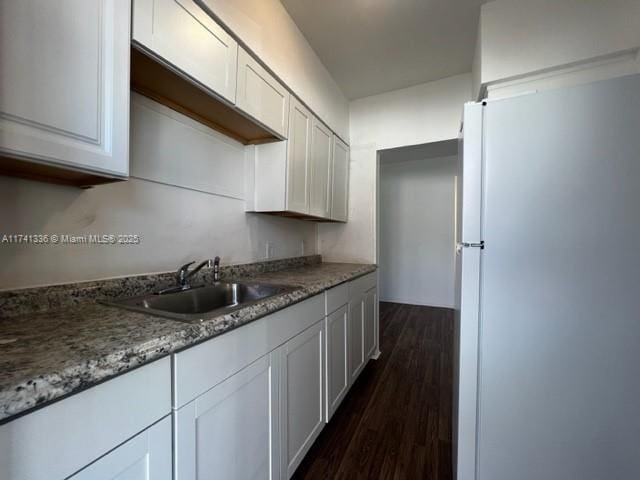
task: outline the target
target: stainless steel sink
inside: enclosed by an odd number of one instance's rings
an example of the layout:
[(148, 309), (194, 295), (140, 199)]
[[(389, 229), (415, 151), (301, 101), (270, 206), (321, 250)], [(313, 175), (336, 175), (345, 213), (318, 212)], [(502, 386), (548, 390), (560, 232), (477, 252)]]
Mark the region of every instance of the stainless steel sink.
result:
[(167, 293), (154, 293), (105, 303), (127, 309), (151, 314), (187, 322), (197, 322), (220, 315), (251, 305), (268, 298), (293, 291), (296, 287), (260, 284), (225, 283), (221, 282), (212, 285), (188, 288), (183, 290), (171, 291)]

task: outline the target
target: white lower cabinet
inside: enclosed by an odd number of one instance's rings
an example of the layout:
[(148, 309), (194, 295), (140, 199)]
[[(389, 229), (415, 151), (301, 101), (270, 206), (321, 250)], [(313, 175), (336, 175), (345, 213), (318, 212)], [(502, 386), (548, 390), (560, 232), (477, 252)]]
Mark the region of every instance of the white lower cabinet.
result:
[(287, 479), (291, 477), (369, 359), (376, 353), (378, 344), (376, 277), (374, 273), (343, 284), (222, 335), (139, 368), (0, 426), (0, 479), (23, 480), (201, 480)]
[(364, 295), (360, 295), (350, 299), (349, 306), (349, 341), (349, 369), (350, 383), (353, 383), (363, 368), (365, 363), (363, 338), (364, 332)]
[(378, 343), (378, 314), (377, 291), (377, 273), (375, 272), (359, 278), (349, 283), (349, 337), (348, 341), (349, 347), (349, 367), (350, 383), (354, 382), (370, 358), (377, 353)]
[(171, 417), (168, 416), (118, 447), (95, 462), (69, 478), (69, 480), (172, 480), (172, 464)]
[(348, 305), (346, 304), (327, 316), (325, 321), (326, 335), (326, 421), (328, 422), (346, 394), (349, 388), (348, 341), (349, 336), (348, 333), (349, 324), (348, 319)]
[[(171, 413), (171, 374), (170, 357), (165, 357), (28, 414), (0, 426), (0, 479), (21, 480), (60, 480), (81, 471), (91, 465), (105, 464), (103, 470), (95, 470), (103, 476), (77, 476), (81, 479), (134, 478), (138, 477), (118, 477), (110, 465), (117, 466), (123, 457), (130, 458), (146, 455), (141, 450), (148, 449), (148, 453), (159, 451), (155, 446), (171, 444), (170, 429), (165, 440), (161, 440), (162, 432), (157, 429), (147, 431), (147, 440), (139, 440), (141, 445), (129, 443), (132, 438)], [(161, 455), (170, 469), (170, 448)], [(148, 460), (155, 465), (155, 458)], [(105, 460), (112, 454), (112, 460)], [(148, 478), (166, 478), (162, 476)]]
[(375, 287), (367, 291), (364, 296), (363, 327), (363, 338), (365, 359), (369, 359), (375, 352), (377, 344), (377, 317), (378, 311), (377, 292), (377, 288)]
[(284, 344), (281, 348), (280, 399), (280, 413), (282, 473), (283, 478), (290, 478), (324, 426), (324, 321), (320, 321)]
[(278, 420), (278, 350), (259, 359), (175, 412), (175, 462), (176, 480), (241, 479), (280, 479)]

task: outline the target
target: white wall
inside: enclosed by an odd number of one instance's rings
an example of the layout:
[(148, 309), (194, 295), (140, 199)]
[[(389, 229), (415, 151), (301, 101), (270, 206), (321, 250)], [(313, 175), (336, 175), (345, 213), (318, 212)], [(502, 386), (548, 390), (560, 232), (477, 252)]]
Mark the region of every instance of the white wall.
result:
[(380, 275), (380, 297), (382, 301), (454, 308), (455, 234), (455, 177), (457, 173), (457, 156), (430, 158), (405, 162), (395, 162), (391, 160), (380, 165), (380, 211), (379, 215), (380, 227)]
[(340, 136), (347, 141), (349, 137), (349, 119), (348, 102), (340, 89), (279, 0), (200, 0), (257, 55), (326, 123)]
[(318, 229), (318, 249), (326, 261), (377, 262), (376, 194), (377, 158), (378, 150), (449, 140), (457, 138), (461, 120), (463, 104), (471, 99), (471, 74), (464, 74), (404, 89), (356, 100), (350, 103), (351, 159), (350, 168), (349, 221), (345, 224), (319, 224)]
[(377, 149), (385, 149), (444, 140), (456, 138), (461, 122), (463, 104), (471, 98), (471, 74), (464, 74), (356, 100), (350, 103), (351, 146), (360, 146), (374, 142)]
[(482, 57), (481, 53), (482, 41), (480, 24), (481, 20), (479, 18), (479, 26), (478, 24), (477, 34), (471, 73), (472, 77), (472, 96), (474, 101), (480, 100), (480, 95), (482, 88), (482, 81), (481, 77), (482, 73)]
[[(95, 245), (53, 246), (0, 244), (0, 285), (1, 289), (70, 282), (144, 273), (171, 271), (187, 261), (205, 259), (220, 254), (223, 264), (249, 262), (264, 259), (267, 241), (273, 243), (273, 258), (301, 255), (316, 252), (316, 226), (312, 223), (263, 215), (245, 214), (243, 195), (239, 189), (243, 182), (242, 145), (160, 105), (144, 100), (144, 104), (155, 108), (142, 108), (134, 96), (131, 143), (131, 172), (139, 178), (85, 190), (0, 176), (0, 233), (97, 234), (137, 234), (143, 240), (139, 246)], [(230, 164), (235, 158), (239, 162), (236, 169)], [(181, 183), (182, 187), (166, 184)]]
[(482, 6), (479, 31), (480, 75), (482, 84), (486, 84), (589, 60), (622, 52), (640, 47), (640, 2), (636, 0), (495, 0)]

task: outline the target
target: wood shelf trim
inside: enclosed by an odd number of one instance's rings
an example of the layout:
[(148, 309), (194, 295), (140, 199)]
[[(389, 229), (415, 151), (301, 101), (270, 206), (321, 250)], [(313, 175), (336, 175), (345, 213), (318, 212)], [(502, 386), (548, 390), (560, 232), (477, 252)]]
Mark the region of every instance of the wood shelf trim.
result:
[(148, 53), (133, 45), (131, 51), (131, 89), (160, 103), (246, 145), (273, 142), (283, 140), (254, 120), (244, 115), (236, 108), (196, 83), (176, 72)]
[(81, 188), (89, 188), (95, 185), (110, 183), (127, 180), (127, 177), (112, 177), (105, 174), (97, 174), (85, 172), (67, 167), (62, 167), (36, 162), (32, 160), (23, 160), (0, 155), (0, 175), (17, 177), (35, 181), (80, 187)]

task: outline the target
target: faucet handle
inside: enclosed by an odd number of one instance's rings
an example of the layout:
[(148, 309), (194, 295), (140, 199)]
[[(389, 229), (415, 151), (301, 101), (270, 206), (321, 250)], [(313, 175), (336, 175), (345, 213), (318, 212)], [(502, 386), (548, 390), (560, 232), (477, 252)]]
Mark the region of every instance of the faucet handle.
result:
[(182, 286), (185, 284), (186, 276), (187, 272), (189, 271), (189, 267), (195, 263), (195, 261), (191, 261), (191, 262), (184, 264), (178, 271), (176, 276), (179, 284)]
[(213, 265), (213, 278), (214, 282), (219, 282), (220, 280), (220, 258), (221, 257), (217, 256), (214, 258)]

